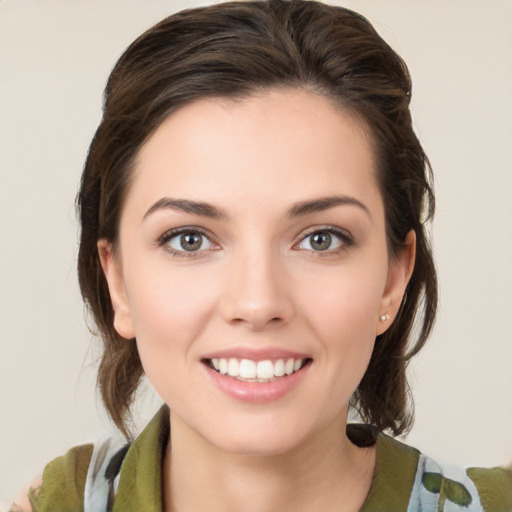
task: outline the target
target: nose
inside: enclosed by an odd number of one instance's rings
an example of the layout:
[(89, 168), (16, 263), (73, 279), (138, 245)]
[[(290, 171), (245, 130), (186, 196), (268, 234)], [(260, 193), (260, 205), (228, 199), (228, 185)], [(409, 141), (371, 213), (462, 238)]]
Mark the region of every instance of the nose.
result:
[(290, 295), (290, 283), (289, 278), (278, 255), (268, 249), (247, 254), (247, 252), (231, 259), (223, 297), (220, 303), (220, 309), (225, 320), (231, 324), (241, 324), (253, 331), (259, 331), (277, 327), (289, 322), (293, 314), (293, 307)]

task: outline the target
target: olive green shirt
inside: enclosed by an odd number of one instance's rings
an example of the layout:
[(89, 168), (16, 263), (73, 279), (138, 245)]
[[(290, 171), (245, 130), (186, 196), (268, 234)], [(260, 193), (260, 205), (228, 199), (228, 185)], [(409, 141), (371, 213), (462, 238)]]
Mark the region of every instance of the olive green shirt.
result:
[[(429, 512), (448, 510), (499, 512), (512, 512), (512, 469), (498, 468), (487, 469), (473, 468), (466, 471), (467, 480), (461, 483), (445, 476), (441, 469), (432, 470), (436, 463), (425, 457), (417, 450), (383, 434), (377, 434), (377, 462), (373, 483), (361, 512)], [(129, 448), (122, 463), (120, 477), (112, 512), (162, 512), (162, 464), (169, 433), (169, 412), (167, 407), (163, 407)], [(76, 512), (84, 510), (84, 491), (93, 445), (89, 444), (73, 448), (64, 455), (50, 462), (45, 468), (41, 487), (30, 491), (29, 496), (34, 512)]]

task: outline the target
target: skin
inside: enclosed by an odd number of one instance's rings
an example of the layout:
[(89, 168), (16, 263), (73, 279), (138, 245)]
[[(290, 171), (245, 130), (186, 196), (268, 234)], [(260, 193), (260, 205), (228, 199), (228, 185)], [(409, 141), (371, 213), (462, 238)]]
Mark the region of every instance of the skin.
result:
[[(376, 336), (388, 328), (397, 312), (414, 264), (414, 232), (407, 235), (406, 248), (392, 259), (387, 251), (383, 202), (377, 183), (371, 143), (364, 123), (320, 96), (303, 90), (270, 90), (241, 100), (212, 98), (195, 101), (172, 114), (141, 149), (121, 216), (119, 243), (115, 250), (104, 240), (98, 245), (115, 312), (115, 329), (125, 338), (136, 337), (145, 372), (152, 385), (171, 409), (171, 436), (164, 464), (164, 502), (166, 511), (219, 510), (248, 511), (359, 510), (369, 490), (375, 465), (375, 448), (358, 449), (344, 436), (349, 401), (368, 365)], [(227, 395), (213, 384), (204, 362), (205, 353), (238, 348), (277, 348), (305, 353), (312, 360), (298, 385), (279, 399), (263, 403), (246, 403)], [(162, 205), (163, 197), (210, 204), (225, 215), (215, 218)], [(179, 236), (161, 238), (175, 228), (200, 227), (206, 234), (198, 251), (184, 251)], [(302, 203), (335, 196), (345, 198), (327, 208), (290, 215)], [(332, 226), (332, 245), (322, 252), (312, 245), (311, 235)], [(378, 320), (381, 314), (391, 315), (385, 323)]]

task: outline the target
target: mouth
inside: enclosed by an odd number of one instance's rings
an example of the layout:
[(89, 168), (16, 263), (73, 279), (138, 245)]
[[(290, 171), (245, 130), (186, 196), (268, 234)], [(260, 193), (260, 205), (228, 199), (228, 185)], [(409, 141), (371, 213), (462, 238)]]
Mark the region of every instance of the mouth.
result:
[(221, 375), (225, 375), (237, 380), (244, 382), (257, 383), (266, 383), (285, 378), (300, 371), (312, 362), (311, 358), (298, 359), (292, 358), (284, 358), (273, 360), (269, 359), (256, 361), (249, 359), (227, 358), (215, 358), (211, 359), (204, 359), (202, 362), (211, 369)]

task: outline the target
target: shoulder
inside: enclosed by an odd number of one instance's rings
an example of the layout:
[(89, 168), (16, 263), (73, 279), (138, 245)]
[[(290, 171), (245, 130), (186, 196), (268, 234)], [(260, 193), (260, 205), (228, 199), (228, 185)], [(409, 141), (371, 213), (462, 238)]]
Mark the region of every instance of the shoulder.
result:
[(485, 510), (512, 510), (512, 465), (508, 468), (501, 467), (489, 468), (471, 468), (467, 469), (467, 474), (474, 483), (478, 491), (483, 506)]
[(449, 510), (455, 512), (498, 512), (512, 511), (512, 468), (464, 468), (437, 462), (419, 451), (392, 438), (381, 434), (377, 442), (377, 465), (372, 492), (369, 497), (368, 507), (362, 510), (366, 511), (381, 510), (383, 500), (391, 505), (388, 509), (412, 512), (442, 510)]
[(504, 468), (465, 468), (445, 464), (441, 464), (422, 454), (419, 461), (415, 481), (415, 489), (413, 493), (420, 503), (429, 503), (433, 500), (440, 505), (449, 502), (451, 506), (450, 510), (474, 512), (493, 511), (512, 511), (512, 472)]
[(42, 477), (32, 484), (27, 493), (19, 498), (11, 507), (11, 511), (28, 511), (41, 512), (45, 511), (62, 512), (83, 511), (83, 498), (86, 479), (93, 448), (92, 443), (72, 448), (64, 455), (53, 460), (45, 466)]
[[(106, 510), (111, 508), (115, 497), (120, 503), (116, 510), (136, 509), (141, 510), (161, 510), (160, 476), (163, 453), (169, 433), (169, 412), (167, 407), (161, 409), (132, 444), (127, 444), (126, 440), (118, 435), (109, 436), (93, 443), (74, 447), (64, 455), (53, 460), (45, 468), (41, 479), (31, 487), (29, 491), (11, 506), (10, 512), (71, 512), (89, 510)], [(150, 500), (153, 508), (147, 506)]]

